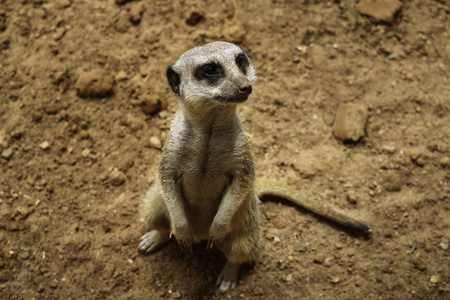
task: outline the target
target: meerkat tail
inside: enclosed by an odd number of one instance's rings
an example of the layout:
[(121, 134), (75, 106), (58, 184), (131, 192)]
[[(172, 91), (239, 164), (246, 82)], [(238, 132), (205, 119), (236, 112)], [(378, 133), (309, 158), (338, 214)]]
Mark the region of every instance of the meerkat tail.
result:
[(310, 199), (302, 195), (292, 188), (282, 183), (276, 181), (263, 178), (258, 178), (255, 185), (256, 187), (258, 197), (267, 196), (276, 196), (285, 199), (314, 213), (338, 223), (342, 225), (362, 232), (368, 235), (371, 231), (370, 226), (337, 212), (331, 208), (315, 200)]

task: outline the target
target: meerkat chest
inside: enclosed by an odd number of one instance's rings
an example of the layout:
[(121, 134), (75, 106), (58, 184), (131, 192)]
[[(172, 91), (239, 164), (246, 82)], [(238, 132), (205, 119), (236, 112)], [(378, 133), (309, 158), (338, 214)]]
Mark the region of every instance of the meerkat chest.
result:
[(228, 185), (234, 169), (238, 168), (239, 160), (234, 150), (235, 146), (232, 140), (225, 138), (220, 135), (199, 139), (192, 139), (192, 143), (189, 143), (186, 148), (188, 155), (184, 156), (184, 163), (182, 166), (182, 185), (184, 194), (187, 200), (191, 203), (209, 203), (216, 206), (220, 201), (224, 191)]

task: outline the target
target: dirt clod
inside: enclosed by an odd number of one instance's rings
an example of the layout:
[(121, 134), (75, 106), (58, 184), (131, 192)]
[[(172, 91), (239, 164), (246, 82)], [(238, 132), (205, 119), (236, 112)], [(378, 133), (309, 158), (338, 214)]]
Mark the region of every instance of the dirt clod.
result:
[(336, 138), (342, 141), (349, 141), (356, 142), (362, 138), (365, 134), (365, 128), (368, 116), (367, 108), (364, 104), (358, 103), (341, 103), (336, 113), (334, 125), (334, 134)]
[(0, 282), (4, 282), (8, 281), (12, 279), (12, 275), (11, 271), (7, 270), (0, 270)]
[(137, 2), (132, 4), (130, 10), (130, 21), (134, 24), (138, 24), (141, 20), (142, 14), (144, 13), (145, 9), (144, 3), (143, 1), (141, 2)]
[(417, 269), (421, 271), (425, 271), (427, 268), (427, 264), (423, 259), (419, 257), (415, 257), (412, 261), (414, 267)]
[(204, 18), (203, 14), (197, 11), (192, 11), (189, 16), (186, 20), (186, 24), (190, 26), (194, 26), (201, 22)]
[(388, 191), (393, 191), (397, 192), (400, 191), (403, 184), (403, 177), (400, 172), (394, 170), (390, 170), (383, 174), (383, 184), (384, 188)]
[(75, 87), (79, 95), (83, 97), (103, 97), (111, 93), (114, 84), (114, 80), (110, 73), (105, 70), (101, 69), (94, 69), (89, 71), (81, 73), (76, 83)]
[(142, 106), (142, 110), (147, 114), (154, 114), (158, 112), (162, 109), (167, 107), (167, 101), (163, 100), (163, 98), (150, 94), (145, 94), (141, 96), (140, 95), (139, 99), (141, 102)]
[(387, 22), (389, 23), (393, 21), (395, 16), (400, 10), (402, 7), (402, 2), (395, 0), (360, 0), (357, 6), (359, 13), (364, 14), (362, 15), (367, 15), (372, 18), (376, 22)]

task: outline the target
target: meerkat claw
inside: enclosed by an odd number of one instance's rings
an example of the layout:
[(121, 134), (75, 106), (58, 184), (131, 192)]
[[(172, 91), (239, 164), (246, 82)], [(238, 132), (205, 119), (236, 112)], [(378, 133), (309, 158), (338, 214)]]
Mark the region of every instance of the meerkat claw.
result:
[(192, 244), (189, 242), (185, 240), (178, 240), (178, 243), (182, 251), (189, 255), (190, 254), (192, 254)]
[(213, 238), (210, 238), (208, 241), (207, 245), (207, 249), (210, 250), (214, 247), (214, 242)]

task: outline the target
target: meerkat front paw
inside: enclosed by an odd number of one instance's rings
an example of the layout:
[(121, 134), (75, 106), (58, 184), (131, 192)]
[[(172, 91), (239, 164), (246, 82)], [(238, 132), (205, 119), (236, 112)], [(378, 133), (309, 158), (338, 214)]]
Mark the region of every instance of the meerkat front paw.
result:
[(169, 242), (170, 238), (167, 234), (164, 234), (159, 231), (155, 230), (151, 230), (153, 231), (148, 232), (141, 237), (138, 249), (138, 252), (141, 254), (147, 255), (154, 252), (164, 245)]

